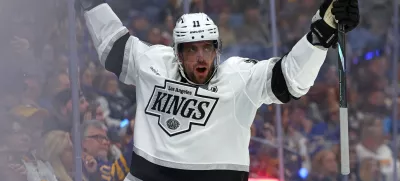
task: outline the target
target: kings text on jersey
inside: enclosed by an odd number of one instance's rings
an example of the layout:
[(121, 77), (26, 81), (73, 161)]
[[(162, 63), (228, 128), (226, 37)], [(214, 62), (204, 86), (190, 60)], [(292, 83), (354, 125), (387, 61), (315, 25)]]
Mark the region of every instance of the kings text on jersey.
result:
[(158, 118), (158, 124), (170, 137), (190, 131), (193, 125), (205, 126), (219, 100), (217, 98), (199, 94), (199, 88), (194, 86), (177, 82), (166, 80), (164, 86), (155, 86), (152, 94), (146, 107), (145, 113), (151, 116), (154, 116)]

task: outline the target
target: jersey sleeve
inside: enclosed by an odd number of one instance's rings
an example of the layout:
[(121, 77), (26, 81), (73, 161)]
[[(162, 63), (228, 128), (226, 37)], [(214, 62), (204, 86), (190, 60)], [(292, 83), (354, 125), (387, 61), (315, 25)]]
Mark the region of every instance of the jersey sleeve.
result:
[(141, 41), (136, 37), (130, 35), (128, 30), (123, 24), (108, 4), (104, 3), (84, 13), (87, 27), (98, 55), (100, 62), (105, 68), (107, 70), (114, 73), (119, 79), (121, 81), (126, 84), (131, 84), (135, 85), (136, 81), (138, 67), (137, 62), (144, 53), (151, 46)]
[(312, 45), (307, 39), (305, 35), (303, 38), (299, 40), (289, 53), (281, 58), (277, 57), (267, 60), (259, 61), (248, 59), (242, 59), (239, 64), (238, 68), (245, 83), (245, 93), (255, 106), (259, 107), (263, 104), (279, 103), (277, 104), (287, 103), (290, 99), (294, 98), (296, 99), (307, 93), (310, 88), (313, 84), (326, 57), (327, 49), (323, 49)]

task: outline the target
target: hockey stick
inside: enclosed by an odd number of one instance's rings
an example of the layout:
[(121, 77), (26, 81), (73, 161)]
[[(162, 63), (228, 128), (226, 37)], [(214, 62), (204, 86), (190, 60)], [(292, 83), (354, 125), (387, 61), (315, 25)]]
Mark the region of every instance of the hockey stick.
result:
[(347, 106), (346, 73), (346, 39), (345, 28), (343, 24), (338, 24), (338, 52), (339, 56), (338, 63), (339, 69), (338, 67), (339, 81), (339, 96), (340, 118), (340, 139), (341, 161), (341, 173), (343, 177), (342, 181), (348, 181), (348, 174), (350, 173), (349, 154), (349, 147), (348, 124), (348, 110)]

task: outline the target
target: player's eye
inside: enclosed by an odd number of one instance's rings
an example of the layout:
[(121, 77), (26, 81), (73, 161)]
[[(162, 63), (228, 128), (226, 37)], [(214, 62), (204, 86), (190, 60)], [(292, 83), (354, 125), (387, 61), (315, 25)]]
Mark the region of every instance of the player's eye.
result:
[(208, 46), (207, 44), (204, 48), (204, 51), (209, 52), (213, 51), (213, 47), (210, 43)]
[(192, 46), (193, 47), (188, 48), (188, 52), (195, 52), (196, 50), (196, 48)]

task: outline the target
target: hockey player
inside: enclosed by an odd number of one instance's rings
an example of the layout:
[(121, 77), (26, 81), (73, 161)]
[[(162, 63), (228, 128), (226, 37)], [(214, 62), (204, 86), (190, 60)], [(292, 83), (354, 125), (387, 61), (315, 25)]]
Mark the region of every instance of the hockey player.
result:
[(123, 83), (136, 85), (137, 109), (134, 137), (134, 148), (132, 154), (131, 170), (125, 181), (239, 181), (248, 180), (250, 127), (257, 110), (262, 104), (279, 104), (286, 103), (292, 99), (298, 99), (308, 91), (313, 84), (330, 47), (337, 43), (336, 20), (346, 25), (346, 33), (355, 28), (359, 22), (359, 13), (357, 0), (325, 0), (313, 18), (309, 33), (300, 39), (286, 56), (260, 61), (239, 57), (232, 57), (220, 64), (220, 53), (221, 45), (217, 25), (204, 13), (184, 14), (177, 22), (173, 33), (174, 43), (173, 47), (158, 45), (149, 45), (130, 35), (127, 29), (104, 0), (78, 0), (83, 8), (86, 22), (101, 63), (107, 70), (116, 74)]

